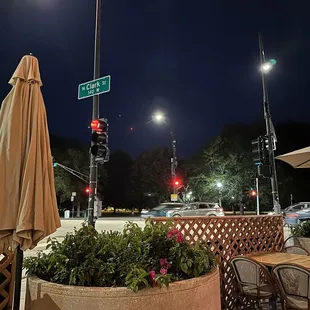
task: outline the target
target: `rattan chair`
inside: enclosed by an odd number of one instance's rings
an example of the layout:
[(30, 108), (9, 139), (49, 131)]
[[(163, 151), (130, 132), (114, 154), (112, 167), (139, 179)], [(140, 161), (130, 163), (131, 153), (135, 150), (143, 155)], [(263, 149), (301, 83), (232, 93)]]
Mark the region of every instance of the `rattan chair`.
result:
[(238, 309), (242, 309), (244, 301), (248, 302), (253, 303), (256, 309), (262, 309), (263, 305), (273, 303), (275, 310), (275, 305), (278, 295), (276, 291), (273, 279), (266, 267), (258, 263), (251, 259), (247, 258), (243, 256), (237, 256), (230, 261), (236, 276), (237, 286), (239, 290), (238, 299)]
[(282, 248), (286, 248), (290, 246), (301, 246), (299, 241), (297, 237), (293, 236), (288, 237), (286, 240), (285, 240)]
[(289, 253), (301, 255), (305, 255), (309, 256), (309, 252), (307, 250), (300, 246), (289, 246), (284, 248), (283, 248), (282, 252), (287, 253)]
[(300, 266), (292, 264), (280, 264), (273, 268), (272, 272), (275, 278), (277, 279), (279, 288), (287, 310), (310, 310), (310, 271)]

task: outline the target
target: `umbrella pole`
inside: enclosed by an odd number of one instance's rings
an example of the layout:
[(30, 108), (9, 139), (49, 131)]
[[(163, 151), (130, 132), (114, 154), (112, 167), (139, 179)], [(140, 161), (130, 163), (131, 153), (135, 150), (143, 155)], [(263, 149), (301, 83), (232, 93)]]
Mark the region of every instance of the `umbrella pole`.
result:
[(18, 245), (16, 252), (16, 263), (15, 276), (15, 280), (14, 297), (13, 310), (19, 310), (20, 308), (20, 301), (21, 291), (22, 273), (23, 253), (23, 252)]

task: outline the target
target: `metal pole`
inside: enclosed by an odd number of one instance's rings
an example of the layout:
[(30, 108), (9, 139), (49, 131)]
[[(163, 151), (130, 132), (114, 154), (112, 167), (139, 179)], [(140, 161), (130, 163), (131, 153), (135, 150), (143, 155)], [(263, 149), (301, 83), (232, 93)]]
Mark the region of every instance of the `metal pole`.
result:
[(256, 197), (257, 211), (257, 215), (261, 214), (260, 213), (260, 209), (259, 194), (259, 180), (260, 179), (256, 178)]
[[(95, 201), (97, 193), (97, 169), (98, 171), (97, 163), (94, 155), (90, 153), (90, 172), (89, 185), (90, 193), (89, 191), (88, 210), (88, 225), (95, 226), (94, 215), (94, 209)], [(94, 79), (98, 79), (100, 76), (100, 41), (101, 19), (101, 0), (96, 0), (96, 10), (95, 33), (94, 58)], [(92, 119), (99, 119), (99, 95), (93, 96), (93, 102)], [(90, 144), (93, 145), (93, 142)]]
[[(271, 178), (270, 176), (271, 183), (273, 203), (274, 212), (277, 214), (281, 214), (281, 210), (279, 202), (278, 186), (275, 161), (273, 145), (273, 134), (271, 130), (271, 118), (266, 80), (265, 73), (261, 69), (262, 84), (263, 92), (263, 99), (264, 115), (266, 126), (266, 133), (268, 141), (268, 146), (269, 160), (270, 170)], [(260, 58), (260, 62), (262, 66), (265, 62), (265, 56), (262, 38), (261, 34), (258, 34), (259, 40)]]
[[(174, 132), (171, 130), (172, 145), (172, 149), (173, 153), (171, 160), (171, 173), (172, 181), (174, 181), (176, 176), (177, 159), (176, 156), (176, 140)], [(177, 194), (177, 189), (174, 185), (173, 187), (173, 193), (176, 194)]]

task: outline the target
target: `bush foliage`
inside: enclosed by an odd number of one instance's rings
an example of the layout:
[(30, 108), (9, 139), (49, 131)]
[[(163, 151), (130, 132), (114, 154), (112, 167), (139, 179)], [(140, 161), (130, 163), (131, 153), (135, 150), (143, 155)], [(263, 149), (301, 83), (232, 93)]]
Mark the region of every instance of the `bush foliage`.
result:
[(61, 284), (81, 286), (114, 287), (127, 287), (134, 291), (144, 288), (164, 285), (168, 287), (170, 282), (188, 279), (206, 274), (212, 270), (216, 265), (215, 257), (206, 244), (200, 243), (189, 245), (184, 239), (183, 235), (177, 229), (171, 229), (171, 224), (156, 224), (150, 221), (143, 229), (136, 224), (128, 223), (122, 232), (109, 231), (97, 232), (94, 228), (83, 225), (81, 229), (76, 230), (71, 234), (67, 234), (62, 243), (53, 238), (48, 240), (49, 253), (39, 252), (36, 257), (25, 258), (24, 266), (27, 270), (27, 274), (34, 274), (44, 280)]

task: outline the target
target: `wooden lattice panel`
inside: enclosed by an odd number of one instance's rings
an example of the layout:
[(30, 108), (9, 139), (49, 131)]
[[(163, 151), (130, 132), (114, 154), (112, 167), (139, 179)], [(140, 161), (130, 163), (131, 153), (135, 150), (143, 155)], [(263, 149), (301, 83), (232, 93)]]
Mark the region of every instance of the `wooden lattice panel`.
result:
[[(186, 240), (191, 243), (205, 241), (209, 244), (212, 251), (216, 256), (220, 268), (221, 282), (222, 309), (228, 310), (234, 308), (236, 299), (235, 296), (236, 289), (234, 286), (234, 276), (232, 271), (228, 262), (232, 257), (243, 254), (248, 254), (252, 252), (275, 251), (280, 251), (284, 241), (283, 226), (283, 216), (236, 216), (214, 217), (176, 217), (172, 219), (174, 228), (179, 229), (184, 235)], [(153, 218), (152, 220), (159, 223), (166, 222), (168, 218)]]
[(5, 309), (9, 309), (12, 303), (12, 297), (13, 292), (14, 272), (13, 264), (14, 260), (14, 252), (12, 252), (8, 249), (3, 249), (5, 248), (0, 247), (0, 310)]

